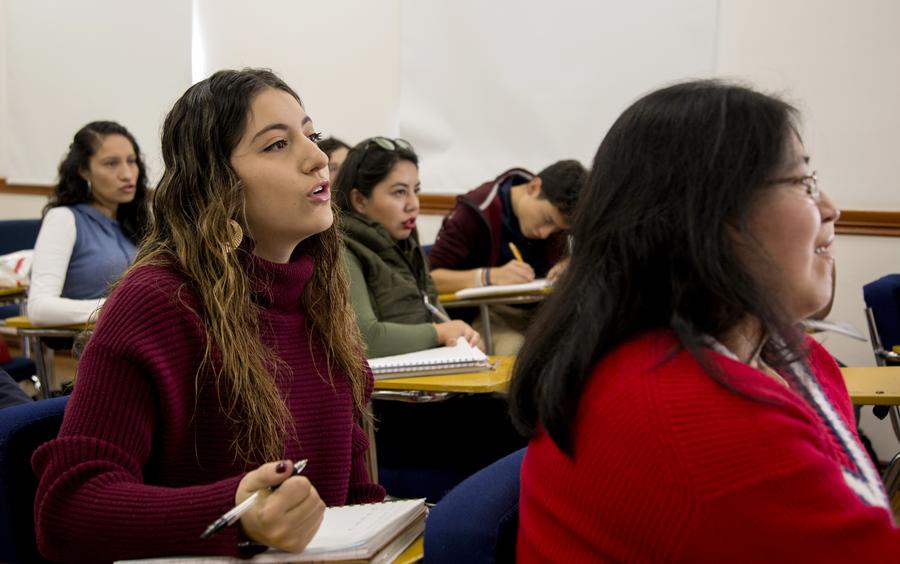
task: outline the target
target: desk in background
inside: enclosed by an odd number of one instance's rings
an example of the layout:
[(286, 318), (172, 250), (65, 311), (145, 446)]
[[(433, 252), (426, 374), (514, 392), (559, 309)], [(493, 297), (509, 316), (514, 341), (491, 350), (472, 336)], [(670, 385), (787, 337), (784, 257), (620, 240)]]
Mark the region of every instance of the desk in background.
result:
[[(515, 356), (493, 356), (488, 358), (495, 367), (488, 371), (382, 379), (375, 381), (374, 390), (371, 399), (420, 403), (443, 401), (457, 394), (480, 394), (505, 393), (509, 387)], [(367, 454), (367, 464), (370, 476), (373, 481), (378, 482), (377, 452), (373, 425), (370, 420), (365, 420), (364, 427), (369, 439), (369, 450)]]
[(40, 393), (43, 398), (49, 398), (51, 392), (50, 388), (52, 372), (53, 351), (45, 346), (44, 339), (49, 338), (74, 338), (82, 333), (93, 329), (93, 324), (85, 324), (55, 327), (35, 327), (26, 316), (22, 316), (6, 318), (3, 326), (13, 328), (28, 344), (28, 349), (36, 365), (41, 389)]
[(882, 405), (891, 406), (900, 405), (900, 366), (875, 366), (873, 367), (845, 367), (841, 369), (852, 402), (857, 405)]
[(446, 309), (473, 307), (479, 308), (484, 334), (485, 352), (489, 355), (494, 354), (489, 311), (490, 305), (518, 305), (536, 303), (544, 300), (552, 290), (548, 287), (540, 290), (520, 293), (506, 294), (463, 299), (458, 299), (455, 293), (442, 294), (438, 296), (439, 303)]

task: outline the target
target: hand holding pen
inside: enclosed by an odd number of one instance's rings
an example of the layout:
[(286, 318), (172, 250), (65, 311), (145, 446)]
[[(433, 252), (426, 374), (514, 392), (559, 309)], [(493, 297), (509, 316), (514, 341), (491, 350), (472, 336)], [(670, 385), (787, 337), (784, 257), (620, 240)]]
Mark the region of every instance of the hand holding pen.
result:
[(236, 499), (244, 499), (208, 527), (200, 538), (207, 538), (240, 519), (243, 531), (247, 538), (260, 544), (294, 552), (302, 550), (314, 536), (324, 516), (324, 505), (315, 489), (306, 478), (298, 475), (306, 465), (306, 460), (301, 460), (292, 467), (286, 461), (266, 464), (255, 470), (246, 474), (239, 484)]
[(514, 244), (510, 242), (509, 247), (515, 259), (508, 262), (501, 267), (492, 267), (490, 275), (492, 285), (500, 285), (526, 283), (535, 279), (535, 273), (532, 267), (524, 261), (522, 254)]

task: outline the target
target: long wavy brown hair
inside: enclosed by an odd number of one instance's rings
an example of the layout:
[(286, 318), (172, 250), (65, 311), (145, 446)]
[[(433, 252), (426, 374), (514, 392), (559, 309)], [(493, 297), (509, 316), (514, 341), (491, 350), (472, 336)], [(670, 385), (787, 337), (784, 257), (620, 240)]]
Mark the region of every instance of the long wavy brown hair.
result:
[[(243, 184), (230, 164), (230, 155), (243, 135), (248, 122), (250, 105), (257, 94), (270, 87), (285, 91), (302, 104), (298, 95), (271, 71), (262, 69), (222, 70), (189, 88), (166, 116), (162, 134), (162, 149), (165, 171), (152, 200), (153, 222), (133, 266), (174, 262), (189, 279), (203, 311), (197, 312), (205, 324), (208, 336), (204, 357), (195, 377), (196, 393), (201, 393), (210, 372), (225, 411), (235, 430), (233, 446), (236, 457), (252, 463), (281, 458), (286, 435), (295, 435), (290, 414), (278, 390), (277, 379), (287, 368), (260, 339), (259, 310), (252, 297), (253, 281), (246, 272), (254, 242), (247, 236), (235, 250), (228, 220), (234, 220), (248, 233), (244, 212)], [(334, 370), (339, 369), (349, 380), (357, 413), (368, 417), (364, 399), (368, 376), (358, 329), (350, 306), (347, 276), (340, 266), (341, 241), (337, 224), (303, 241), (297, 250), (314, 258), (314, 273), (301, 298), (308, 320), (308, 332), (323, 343), (326, 356), (323, 375), (331, 381)]]

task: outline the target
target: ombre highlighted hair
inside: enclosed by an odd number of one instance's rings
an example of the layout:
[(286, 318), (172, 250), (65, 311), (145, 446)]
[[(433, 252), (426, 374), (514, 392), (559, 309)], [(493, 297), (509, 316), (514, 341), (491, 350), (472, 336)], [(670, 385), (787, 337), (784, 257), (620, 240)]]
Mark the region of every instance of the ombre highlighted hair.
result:
[[(244, 216), (244, 194), (242, 182), (230, 164), (230, 155), (246, 131), (252, 99), (265, 89), (274, 88), (288, 93), (303, 105), (298, 95), (274, 73), (265, 69), (223, 70), (189, 88), (168, 113), (162, 131), (162, 153), (165, 171), (152, 200), (153, 221), (133, 266), (174, 262), (190, 280), (202, 310), (197, 312), (205, 325), (209, 340), (194, 383), (198, 392), (205, 384), (204, 375), (211, 373), (225, 412), (235, 429), (233, 446), (236, 456), (252, 464), (282, 457), (285, 436), (294, 435), (291, 416), (277, 388), (277, 378), (286, 367), (260, 340), (258, 307), (252, 298), (252, 281), (246, 272), (254, 242), (248, 236), (235, 250), (228, 221), (236, 221), (249, 234)], [(322, 342), (326, 355), (322, 376), (331, 379), (336, 369), (349, 379), (357, 414), (366, 415), (365, 397), (368, 375), (357, 325), (350, 306), (348, 280), (341, 265), (341, 239), (336, 225), (303, 241), (297, 250), (313, 257), (316, 269), (300, 300), (308, 318), (308, 333)]]

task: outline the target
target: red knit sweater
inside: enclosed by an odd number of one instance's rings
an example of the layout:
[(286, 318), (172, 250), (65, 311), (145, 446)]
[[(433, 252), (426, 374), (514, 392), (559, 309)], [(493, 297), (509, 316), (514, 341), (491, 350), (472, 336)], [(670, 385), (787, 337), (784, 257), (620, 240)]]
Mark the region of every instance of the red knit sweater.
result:
[[(531, 441), (522, 468), (518, 554), (519, 562), (666, 561), (707, 562), (854, 562), (892, 561), (900, 555), (900, 534), (887, 510), (866, 504), (848, 485), (841, 470), (858, 470), (816, 408), (797, 394), (755, 369), (712, 352), (711, 356), (738, 389), (767, 401), (755, 401), (730, 391), (709, 377), (687, 351), (665, 360), (676, 342), (668, 333), (651, 333), (617, 348), (599, 363), (584, 391), (573, 427), (574, 459), (563, 454), (543, 431)], [(855, 427), (847, 391), (835, 363), (823, 348), (811, 340), (809, 361), (827, 398), (852, 431)]]
[[(40, 481), (34, 508), (39, 548), (49, 559), (65, 561), (95, 561), (177, 554), (238, 555), (239, 527), (230, 527), (204, 542), (198, 537), (205, 527), (234, 505), (236, 486), (245, 473), (258, 465), (238, 463), (230, 446), (233, 437), (211, 383), (195, 395), (195, 375), (204, 352), (206, 333), (196, 313), (199, 302), (184, 277), (171, 268), (151, 266), (134, 269), (111, 295), (79, 364), (77, 383), (58, 438), (39, 448), (31, 461)], [(281, 392), (293, 416), (299, 443), (286, 437), (284, 459), (310, 459), (304, 472), (327, 505), (382, 500), (385, 491), (369, 480), (363, 460), (369, 442), (357, 423), (349, 383), (342, 373), (335, 373), (331, 384), (324, 370), (324, 355), (320, 341), (310, 339), (299, 300), (313, 270), (312, 259), (303, 257), (289, 264), (275, 264), (256, 259), (253, 264), (267, 290), (258, 293), (262, 339), (290, 368), (290, 373), (278, 380)]]

